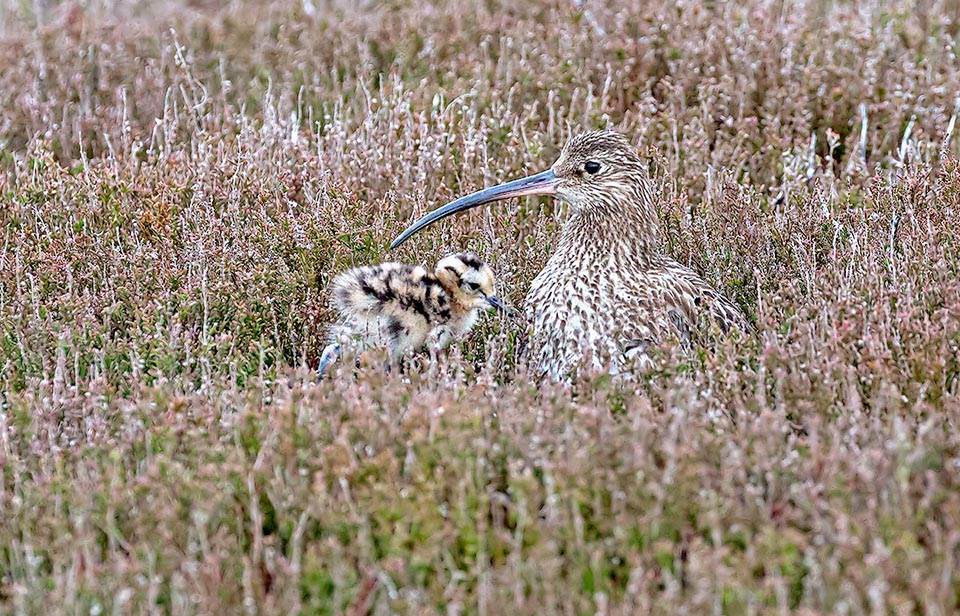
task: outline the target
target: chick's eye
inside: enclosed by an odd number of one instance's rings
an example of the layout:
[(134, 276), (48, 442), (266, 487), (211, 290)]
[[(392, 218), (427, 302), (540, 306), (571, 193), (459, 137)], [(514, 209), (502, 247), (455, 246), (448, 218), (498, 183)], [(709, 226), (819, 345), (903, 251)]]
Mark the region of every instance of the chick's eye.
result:
[(598, 173), (601, 168), (601, 163), (594, 161), (589, 161), (584, 164), (584, 169), (587, 173), (594, 174)]
[(466, 282), (465, 285), (467, 289), (473, 292), (475, 292), (479, 290), (480, 289), (480, 285), (474, 282)]

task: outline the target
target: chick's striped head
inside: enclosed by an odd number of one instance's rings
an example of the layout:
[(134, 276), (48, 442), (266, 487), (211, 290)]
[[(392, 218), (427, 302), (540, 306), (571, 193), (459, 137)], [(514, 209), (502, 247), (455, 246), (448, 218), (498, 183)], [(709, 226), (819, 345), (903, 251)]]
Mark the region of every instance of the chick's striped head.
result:
[(495, 280), (492, 270), (476, 256), (470, 253), (458, 253), (442, 259), (436, 266), (435, 274), (449, 295), (452, 301), (467, 309), (484, 309), (495, 308), (504, 309), (503, 305), (495, 294)]

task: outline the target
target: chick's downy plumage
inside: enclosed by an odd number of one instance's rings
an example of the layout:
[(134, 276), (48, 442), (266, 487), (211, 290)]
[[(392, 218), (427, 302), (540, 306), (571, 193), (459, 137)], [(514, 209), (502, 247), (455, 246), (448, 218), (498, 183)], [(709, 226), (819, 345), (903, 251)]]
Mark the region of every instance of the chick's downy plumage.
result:
[(459, 253), (440, 260), (433, 272), (419, 266), (389, 263), (352, 269), (337, 276), (332, 285), (333, 303), (341, 319), (331, 330), (332, 343), (326, 350), (320, 366), (321, 372), (336, 358), (343, 344), (350, 344), (359, 349), (378, 347), (388, 348), (391, 361), (398, 362), (406, 355), (427, 346), (435, 351), (470, 332), (482, 310), (504, 307), (494, 293), (495, 280), (491, 269), (471, 253)]

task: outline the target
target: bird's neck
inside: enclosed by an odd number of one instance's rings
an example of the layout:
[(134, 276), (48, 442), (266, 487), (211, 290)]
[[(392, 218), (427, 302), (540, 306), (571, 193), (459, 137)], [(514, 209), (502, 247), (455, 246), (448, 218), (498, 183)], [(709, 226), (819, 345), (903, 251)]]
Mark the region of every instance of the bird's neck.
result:
[(625, 256), (638, 263), (648, 262), (659, 253), (658, 220), (648, 186), (639, 186), (619, 194), (608, 193), (598, 197), (585, 206), (571, 208), (573, 212), (563, 228), (558, 251), (582, 258), (593, 256)]
[(450, 315), (452, 320), (460, 320), (467, 316), (473, 309), (472, 304), (462, 293), (456, 285), (443, 285), (449, 299)]

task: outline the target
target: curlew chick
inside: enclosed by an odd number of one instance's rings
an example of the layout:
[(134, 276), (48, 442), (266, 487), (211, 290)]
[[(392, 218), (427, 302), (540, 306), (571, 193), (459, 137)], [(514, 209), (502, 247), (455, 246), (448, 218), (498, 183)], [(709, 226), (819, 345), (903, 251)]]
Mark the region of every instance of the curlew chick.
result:
[(474, 326), (481, 311), (493, 308), (507, 310), (494, 293), (494, 277), (490, 268), (471, 253), (460, 253), (443, 258), (432, 272), (422, 267), (395, 263), (355, 268), (341, 274), (333, 281), (332, 290), (334, 304), (341, 318), (331, 331), (332, 342), (324, 351), (319, 367), (321, 374), (338, 357), (342, 344), (351, 344), (359, 350), (375, 347), (387, 347), (392, 362), (397, 363), (406, 355), (428, 345), (432, 352), (443, 348), (453, 340), (466, 335)]

